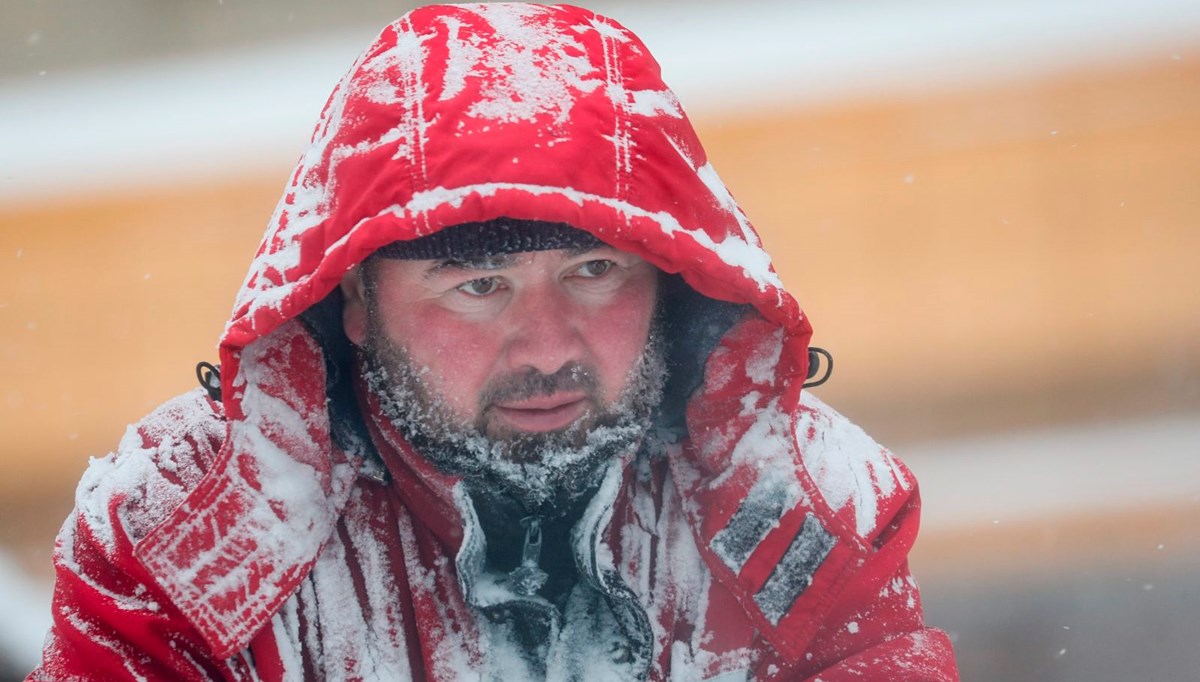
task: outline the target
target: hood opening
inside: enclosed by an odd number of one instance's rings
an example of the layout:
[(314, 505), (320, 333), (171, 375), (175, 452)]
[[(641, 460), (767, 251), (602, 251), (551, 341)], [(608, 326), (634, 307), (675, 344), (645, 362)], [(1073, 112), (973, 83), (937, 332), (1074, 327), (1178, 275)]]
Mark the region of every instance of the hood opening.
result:
[[(660, 277), (660, 297), (658, 313), (666, 343), (667, 377), (662, 399), (654, 419), (654, 429), (659, 437), (669, 442), (676, 442), (687, 437), (685, 414), (688, 399), (703, 383), (705, 362), (721, 338), (736, 322), (754, 308), (750, 305), (719, 301), (701, 294), (685, 282), (680, 275), (663, 273)], [(327, 379), (326, 386), (334, 444), (348, 453), (368, 458), (377, 458), (355, 395), (354, 357), (357, 350), (343, 330), (343, 296), (340, 288), (336, 288), (298, 317), (323, 350)]]
[(719, 341), (739, 319), (754, 308), (750, 305), (719, 301), (700, 294), (675, 273), (661, 276), (660, 312), (667, 345), (667, 361), (668, 375), (655, 425), (661, 437), (670, 442), (676, 442), (688, 437), (685, 415), (688, 400), (703, 383), (706, 360)]
[(346, 335), (343, 326), (343, 298), (340, 288), (336, 288), (320, 301), (303, 312), (298, 318), (321, 347), (326, 369), (326, 390), (331, 432), (334, 445), (350, 455), (382, 462), (372, 442), (355, 393), (354, 358), (355, 348)]

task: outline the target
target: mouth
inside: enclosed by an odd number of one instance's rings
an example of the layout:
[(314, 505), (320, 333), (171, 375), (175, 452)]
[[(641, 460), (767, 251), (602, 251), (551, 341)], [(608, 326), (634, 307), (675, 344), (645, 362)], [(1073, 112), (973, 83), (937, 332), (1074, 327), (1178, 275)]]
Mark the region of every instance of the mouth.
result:
[(586, 412), (591, 401), (586, 395), (571, 393), (537, 397), (494, 404), (491, 408), (492, 412), (503, 420), (512, 430), (534, 433), (542, 433), (563, 430), (578, 420)]

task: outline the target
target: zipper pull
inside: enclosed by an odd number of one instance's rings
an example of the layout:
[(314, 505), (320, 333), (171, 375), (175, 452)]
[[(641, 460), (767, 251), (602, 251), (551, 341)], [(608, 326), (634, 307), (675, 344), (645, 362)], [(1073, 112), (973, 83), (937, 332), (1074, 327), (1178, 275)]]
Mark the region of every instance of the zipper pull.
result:
[(522, 518), (521, 523), (525, 530), (525, 535), (522, 550), (521, 564), (509, 574), (508, 581), (514, 591), (523, 596), (533, 596), (543, 587), (548, 578), (548, 574), (539, 567), (542, 543), (541, 518), (534, 516)]

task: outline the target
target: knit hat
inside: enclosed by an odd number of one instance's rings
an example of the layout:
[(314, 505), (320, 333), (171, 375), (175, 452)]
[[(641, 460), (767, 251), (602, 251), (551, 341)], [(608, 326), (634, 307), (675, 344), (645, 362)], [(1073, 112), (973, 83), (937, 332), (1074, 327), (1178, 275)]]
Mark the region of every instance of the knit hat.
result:
[(601, 241), (589, 233), (564, 223), (523, 220), (502, 217), (490, 221), (461, 224), (445, 228), (433, 234), (413, 240), (397, 241), (379, 248), (376, 254), (385, 258), (413, 260), (469, 259), (522, 252), (567, 249), (585, 249), (602, 245)]

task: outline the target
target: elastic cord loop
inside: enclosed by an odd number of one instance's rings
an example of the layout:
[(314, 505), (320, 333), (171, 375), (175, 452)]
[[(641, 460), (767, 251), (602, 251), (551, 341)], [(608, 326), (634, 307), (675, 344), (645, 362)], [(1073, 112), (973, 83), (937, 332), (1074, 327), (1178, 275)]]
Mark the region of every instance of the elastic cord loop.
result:
[(196, 366), (196, 376), (201, 386), (205, 389), (212, 400), (218, 402), (221, 400), (221, 393), (220, 372), (219, 367), (205, 361), (201, 361)]
[[(807, 381), (803, 384), (803, 388), (807, 389), (819, 386), (823, 384), (830, 378), (833, 368), (833, 362), (831, 354), (827, 351), (818, 347), (810, 347), (808, 351), (808, 357), (809, 363), (808, 368)], [(821, 359), (822, 355), (825, 359), (824, 373), (819, 379), (813, 380), (814, 376), (821, 372)]]

